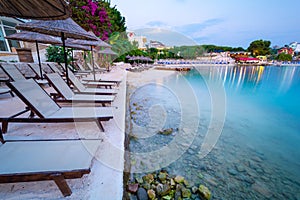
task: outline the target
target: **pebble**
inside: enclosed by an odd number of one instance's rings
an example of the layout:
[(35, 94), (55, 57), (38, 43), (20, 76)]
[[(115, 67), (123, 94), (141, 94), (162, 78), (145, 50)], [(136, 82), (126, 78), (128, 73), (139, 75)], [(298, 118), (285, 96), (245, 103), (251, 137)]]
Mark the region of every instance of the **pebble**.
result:
[(231, 168), (226, 171), (229, 173), (229, 174), (234, 176), (238, 174), (238, 172), (234, 169)]
[(148, 200), (148, 196), (147, 191), (143, 188), (140, 187), (138, 190), (137, 194), (138, 200)]

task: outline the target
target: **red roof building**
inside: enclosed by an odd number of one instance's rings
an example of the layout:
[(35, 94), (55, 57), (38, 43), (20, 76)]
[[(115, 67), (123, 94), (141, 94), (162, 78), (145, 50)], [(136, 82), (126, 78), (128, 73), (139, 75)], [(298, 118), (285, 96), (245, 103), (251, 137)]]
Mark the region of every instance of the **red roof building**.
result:
[(280, 49), (276, 52), (279, 54), (283, 53), (292, 55), (293, 56), (294, 54), (294, 50), (292, 48), (288, 47), (284, 47)]

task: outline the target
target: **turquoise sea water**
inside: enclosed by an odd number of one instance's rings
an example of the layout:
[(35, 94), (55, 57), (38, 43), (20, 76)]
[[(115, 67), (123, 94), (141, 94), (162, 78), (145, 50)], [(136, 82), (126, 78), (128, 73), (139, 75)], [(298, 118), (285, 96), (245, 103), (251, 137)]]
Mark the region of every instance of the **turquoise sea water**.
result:
[[(186, 177), (189, 182), (194, 185), (205, 184), (213, 192), (213, 199), (300, 199), (300, 67), (249, 66), (245, 67), (200, 67), (185, 74), (178, 74), (137, 89), (131, 96), (130, 102), (131, 108), (136, 114), (132, 119), (132, 123), (142, 127), (148, 127), (135, 133), (138, 139), (131, 141), (130, 148), (133, 153), (140, 152), (152, 152), (170, 146), (172, 142), (182, 131), (182, 126), (194, 120), (197, 121), (197, 130), (187, 148), (182, 148), (179, 144), (174, 148), (183, 149), (182, 155), (162, 164), (162, 158), (158, 158), (160, 166), (172, 174), (179, 174)], [(215, 138), (216, 143), (204, 158), (200, 156), (201, 149), (209, 130), (213, 129), (218, 133), (218, 128), (209, 126), (216, 123), (222, 125), (219, 138)], [(169, 136), (154, 134), (139, 138), (139, 134), (143, 135), (150, 132), (148, 125), (159, 118), (157, 124), (162, 123), (160, 129), (173, 128), (174, 132)], [(148, 164), (145, 158), (143, 165), (132, 168), (132, 173), (138, 172), (141, 167)], [(164, 111), (154, 110), (153, 114), (148, 111), (159, 105)], [(223, 115), (215, 116), (214, 109), (222, 110)], [(196, 98), (197, 106), (189, 102)], [(154, 166), (155, 161), (151, 158), (151, 166), (157, 170)], [(183, 93), (187, 98), (179, 98)], [(185, 127), (182, 132), (188, 132)], [(155, 123), (151, 125), (155, 130)], [(160, 121), (160, 117), (166, 119)], [(193, 113), (196, 109), (198, 114)], [(188, 88), (184, 87), (187, 83)]]

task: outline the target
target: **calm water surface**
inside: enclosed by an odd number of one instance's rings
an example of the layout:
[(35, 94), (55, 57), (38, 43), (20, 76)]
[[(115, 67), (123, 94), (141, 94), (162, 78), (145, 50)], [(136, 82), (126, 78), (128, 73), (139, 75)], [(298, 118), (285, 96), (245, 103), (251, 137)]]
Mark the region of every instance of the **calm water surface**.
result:
[[(183, 154), (162, 165), (163, 156), (157, 156), (157, 166), (155, 166), (155, 158), (150, 156), (149, 163), (147, 157), (143, 157), (142, 161), (135, 158), (132, 162), (132, 173), (140, 172), (141, 167), (147, 171), (149, 165), (156, 169), (160, 167), (166, 169), (171, 174), (179, 174), (185, 177), (193, 185), (205, 184), (213, 192), (213, 199), (300, 199), (300, 67), (250, 67), (204, 67), (193, 70), (185, 74), (178, 74), (137, 89), (131, 96), (130, 107), (133, 115), (131, 121), (134, 126), (149, 127), (144, 129), (133, 129), (133, 134), (137, 137), (131, 140), (130, 147), (132, 153), (149, 153), (161, 150), (171, 145), (178, 135), (189, 130), (181, 128), (186, 121), (198, 120), (196, 134), (185, 149), (177, 142), (175, 148), (184, 150)], [(219, 123), (224, 122), (215, 146), (204, 158), (200, 156), (201, 147), (210, 129), (209, 125), (215, 121), (213, 110), (225, 105), (223, 120), (217, 119)], [(161, 129), (174, 128), (173, 135), (147, 134), (160, 126)], [(196, 99), (197, 105), (188, 103), (180, 98), (181, 92)], [(215, 87), (209, 87), (215, 83), (224, 93), (217, 92), (216, 96), (212, 95)], [(183, 117), (187, 112), (196, 110), (199, 115), (192, 114), (188, 117)], [(189, 89), (181, 88), (187, 82)], [(183, 105), (190, 108), (185, 111)]]

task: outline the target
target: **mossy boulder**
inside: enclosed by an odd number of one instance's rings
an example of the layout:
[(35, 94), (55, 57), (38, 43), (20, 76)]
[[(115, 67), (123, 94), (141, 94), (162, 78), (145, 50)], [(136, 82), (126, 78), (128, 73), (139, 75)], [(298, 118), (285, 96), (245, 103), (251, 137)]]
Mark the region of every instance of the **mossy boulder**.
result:
[(154, 200), (156, 198), (156, 194), (154, 190), (151, 189), (147, 191), (148, 196), (150, 200)]
[(175, 182), (181, 184), (179, 183), (184, 183), (184, 179), (185, 181), (184, 177), (183, 177), (179, 175), (177, 175), (174, 179)]
[(210, 200), (211, 198), (211, 193), (209, 189), (205, 186), (204, 185), (200, 185), (199, 188), (199, 193), (202, 198), (206, 200)]
[(153, 174), (148, 174), (144, 176), (143, 175), (143, 180), (145, 183), (149, 183), (150, 184), (154, 181), (154, 177)]
[(192, 194), (190, 190), (186, 188), (182, 188), (181, 193), (182, 193), (182, 197), (184, 198), (188, 198), (189, 199), (190, 198)]

